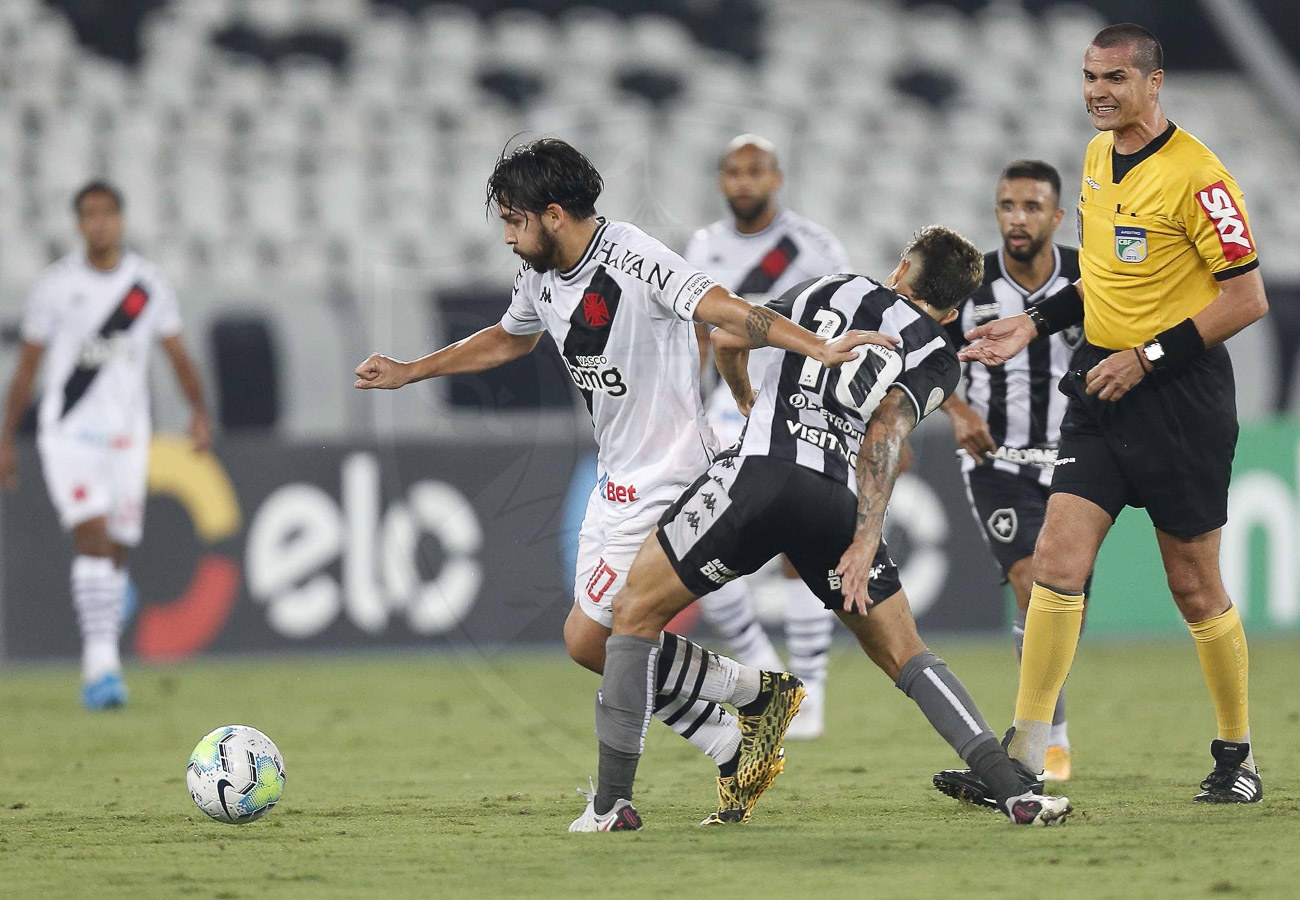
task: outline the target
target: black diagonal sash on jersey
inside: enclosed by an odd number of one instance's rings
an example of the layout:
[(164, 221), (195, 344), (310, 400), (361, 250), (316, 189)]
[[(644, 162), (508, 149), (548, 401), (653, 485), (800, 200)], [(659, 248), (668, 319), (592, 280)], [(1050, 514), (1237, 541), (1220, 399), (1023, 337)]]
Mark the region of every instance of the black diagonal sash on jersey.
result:
[[(136, 321), (148, 302), (150, 294), (137, 282), (130, 289), (100, 328), (97, 335), (100, 340), (106, 340), (127, 329)], [(65, 416), (86, 393), (101, 369), (102, 363), (90, 365), (80, 361), (64, 384), (64, 399), (61, 416)]]
[[(563, 355), (571, 370), (575, 367), (586, 368), (580, 357), (603, 357), (621, 296), (621, 287), (607, 272), (604, 266), (599, 266), (584, 292), (582, 298), (570, 317), (570, 326), (564, 342)], [(593, 407), (593, 390), (578, 385), (590, 415)]]
[(798, 247), (788, 235), (780, 240), (745, 277), (735, 292), (743, 298), (752, 294), (767, 294), (797, 256), (799, 251)]

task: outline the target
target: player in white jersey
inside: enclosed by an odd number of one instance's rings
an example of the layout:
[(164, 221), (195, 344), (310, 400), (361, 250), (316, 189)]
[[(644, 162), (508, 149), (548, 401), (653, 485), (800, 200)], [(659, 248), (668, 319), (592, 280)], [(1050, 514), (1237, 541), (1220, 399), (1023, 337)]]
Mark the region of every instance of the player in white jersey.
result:
[[(807, 279), (851, 270), (845, 250), (834, 234), (776, 203), (783, 179), (773, 144), (761, 136), (743, 133), (728, 144), (720, 160), (718, 184), (732, 215), (695, 232), (684, 252), (686, 260), (747, 301), (761, 305)], [(825, 676), (835, 620), (785, 560), (781, 591), (789, 670), (804, 682), (807, 695), (785, 737), (792, 739), (814, 739), (824, 732)], [(738, 659), (762, 669), (784, 668), (769, 638), (755, 616), (745, 580), (735, 580), (699, 600), (706, 619), (725, 637)], [(745, 423), (725, 383), (719, 381), (706, 403), (710, 423), (724, 448), (738, 441)], [(776, 351), (751, 353), (749, 363), (751, 383), (760, 384), (763, 365)]]
[[(598, 218), (594, 206), (604, 183), (588, 159), (564, 141), (543, 138), (502, 154), (488, 183), (488, 203), (500, 211), (506, 242), (524, 262), (515, 280), (510, 305), (500, 323), (420, 359), (403, 363), (376, 353), (356, 368), (356, 387), (394, 389), (427, 378), (489, 369), (531, 353), (545, 331), (552, 336), (591, 414), (598, 445), (599, 480), (591, 496), (580, 535), (574, 606), (565, 625), (565, 642), (572, 659), (599, 674), (612, 621), (611, 602), (662, 510), (711, 462), (717, 447), (699, 401), (699, 348), (693, 322), (706, 322), (762, 344), (771, 343), (834, 366), (853, 357), (848, 349), (864, 339), (857, 332), (831, 343), (765, 310), (751, 307), (634, 225)], [(736, 777), (746, 761), (738, 719), (717, 704), (752, 704), (761, 719), (760, 671), (713, 654), (683, 639), (673, 638), (656, 677), (656, 715), (719, 764), (719, 809), (737, 793), (756, 799), (776, 772), (767, 770), (748, 780)], [(706, 672), (726, 672), (727, 690), (707, 696), (702, 692)]]
[(94, 709), (120, 706), (127, 698), (118, 649), (127, 576), (127, 552), (139, 542), (142, 531), (151, 426), (148, 385), (148, 362), (153, 343), (161, 341), (192, 412), (190, 433), (196, 452), (210, 444), (210, 427), (200, 378), (181, 336), (181, 322), (175, 294), (153, 264), (122, 246), (123, 221), (121, 195), (107, 183), (96, 181), (79, 191), (73, 203), (85, 248), (48, 267), (31, 291), (24, 314), (20, 357), (10, 389), (0, 441), (0, 480), (11, 489), (18, 479), (15, 434), (29, 403), (34, 377), (44, 361), (44, 390), (38, 413), (38, 447), (48, 491), (64, 529), (70, 531), (75, 551), (71, 575), (72, 594), (83, 642), (81, 695), (84, 706)]

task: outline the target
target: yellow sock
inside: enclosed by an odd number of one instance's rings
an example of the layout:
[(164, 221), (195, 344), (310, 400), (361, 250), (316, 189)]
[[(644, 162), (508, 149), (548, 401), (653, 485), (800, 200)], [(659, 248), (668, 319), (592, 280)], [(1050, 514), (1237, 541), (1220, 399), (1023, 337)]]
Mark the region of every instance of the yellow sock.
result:
[(1072, 665), (1083, 621), (1084, 594), (1060, 593), (1035, 582), (1032, 589), (1026, 622), (1015, 717), (1019, 720), (1051, 723), (1057, 699)]
[(1223, 614), (1201, 622), (1187, 624), (1196, 643), (1198, 655), (1215, 710), (1219, 738), (1228, 741), (1245, 740), (1249, 729), (1248, 712), (1248, 651), (1246, 638), (1236, 606), (1231, 606)]

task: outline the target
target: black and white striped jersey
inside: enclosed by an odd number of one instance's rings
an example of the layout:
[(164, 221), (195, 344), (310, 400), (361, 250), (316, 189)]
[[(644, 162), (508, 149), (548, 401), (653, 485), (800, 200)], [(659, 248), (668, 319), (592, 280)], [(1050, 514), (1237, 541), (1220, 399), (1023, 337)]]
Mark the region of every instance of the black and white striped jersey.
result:
[[(852, 329), (877, 331), (900, 337), (903, 371), (893, 383), (906, 392), (916, 410), (917, 422), (937, 408), (955, 390), (961, 373), (958, 359), (941, 325), (906, 298), (864, 276), (845, 274), (827, 276), (797, 285), (766, 305), (822, 337), (830, 338)], [(838, 402), (834, 393), (840, 372), (826, 369), (815, 360), (790, 352), (775, 353), (764, 371), (762, 383), (739, 446), (740, 456), (765, 456), (788, 460), (842, 482), (856, 492), (854, 472), (866, 426), (859, 412)]]
[[(1056, 389), (1083, 337), (1082, 326), (1074, 326), (1052, 336), (1033, 341), (1026, 350), (996, 368), (972, 362), (965, 367), (968, 403), (986, 420), (997, 449), (988, 461), (998, 470), (1031, 478), (1046, 486), (1050, 484), (1060, 438), (1060, 425), (1068, 400)], [(1078, 250), (1053, 244), (1055, 269), (1044, 285), (1034, 292), (1027, 291), (1006, 273), (1002, 248), (985, 255), (985, 281), (960, 309), (960, 315), (948, 330), (959, 348), (965, 344), (962, 334), (979, 324), (1019, 314), (1079, 278)], [(960, 449), (963, 471), (969, 471), (982, 463)]]

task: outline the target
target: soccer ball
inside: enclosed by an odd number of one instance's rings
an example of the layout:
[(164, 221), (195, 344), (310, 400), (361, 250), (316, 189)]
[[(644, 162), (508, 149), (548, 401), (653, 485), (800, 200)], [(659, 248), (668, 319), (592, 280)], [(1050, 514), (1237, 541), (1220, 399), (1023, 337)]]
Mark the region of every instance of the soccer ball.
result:
[(260, 818), (280, 800), (285, 787), (285, 769), (282, 755), (272, 741), (260, 731), (244, 725), (229, 725), (214, 730), (199, 742), (189, 759), (186, 780), (191, 796), (198, 808), (215, 820), (229, 824), (244, 824)]

